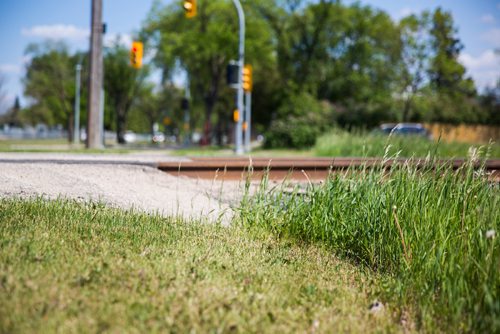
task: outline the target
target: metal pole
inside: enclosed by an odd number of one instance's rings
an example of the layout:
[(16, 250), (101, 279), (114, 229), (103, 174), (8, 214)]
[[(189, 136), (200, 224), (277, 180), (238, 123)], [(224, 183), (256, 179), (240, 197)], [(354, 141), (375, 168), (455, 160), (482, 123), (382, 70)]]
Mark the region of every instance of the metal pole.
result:
[(74, 111), (74, 120), (73, 143), (77, 145), (80, 141), (80, 92), (81, 72), (82, 66), (79, 62), (76, 66), (75, 98)]
[(235, 152), (238, 156), (243, 153), (242, 140), (243, 142), (242, 129), (242, 121), (244, 109), (244, 94), (243, 90), (242, 81), (244, 63), (244, 59), (245, 29), (245, 18), (244, 14), (243, 9), (239, 0), (232, 0), (236, 8), (238, 13), (239, 23), (239, 57), (238, 61), (239, 65), (239, 69), (237, 95), (237, 108), (240, 116), (236, 124), (235, 135)]
[(101, 130), (99, 122), (100, 121), (99, 112), (100, 114), (101, 95), (103, 72), (102, 45), (103, 26), (102, 21), (102, 0), (92, 0), (92, 14), (91, 27), (90, 50), (90, 67), (89, 90), (88, 118), (87, 129), (87, 137), (86, 148), (101, 148)]
[(189, 146), (191, 141), (190, 120), (190, 101), (191, 99), (190, 90), (189, 73), (186, 78), (185, 94), (185, 98), (187, 102), (184, 111), (184, 129), (185, 133), (184, 144), (185, 146)]
[(245, 107), (245, 119), (246, 123), (245, 136), (245, 152), (249, 153), (250, 151), (251, 153), (251, 144), (250, 146), (251, 138), (251, 101), (252, 95), (250, 91), (247, 91), (245, 95), (246, 102)]

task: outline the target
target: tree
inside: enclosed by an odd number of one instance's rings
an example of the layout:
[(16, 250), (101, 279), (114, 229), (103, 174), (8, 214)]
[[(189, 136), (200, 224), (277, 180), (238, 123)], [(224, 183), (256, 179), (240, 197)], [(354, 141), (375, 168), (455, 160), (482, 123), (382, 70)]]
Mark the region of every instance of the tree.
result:
[(126, 143), (124, 137), (127, 125), (127, 116), (148, 73), (148, 70), (146, 66), (140, 69), (135, 69), (130, 65), (129, 54), (129, 50), (120, 44), (119, 38), (111, 47), (105, 49), (104, 56), (104, 80), (105, 100), (108, 107), (111, 108), (111, 120), (114, 120), (116, 126), (117, 140), (120, 144)]
[(500, 77), (497, 82), (495, 87), (488, 87), (485, 91), (480, 97), (480, 103), (484, 109), (486, 116), (484, 122), (489, 125), (500, 126)]
[(432, 20), (432, 26), (430, 32), (432, 40), (432, 56), (428, 70), (431, 87), (438, 96), (438, 102), (435, 107), (435, 111), (434, 116), (436, 120), (451, 122), (460, 122), (465, 121), (474, 122), (478, 122), (480, 118), (476, 101), (476, 92), (474, 84), (471, 78), (465, 78), (465, 67), (459, 63), (458, 58), (463, 46), (457, 36), (457, 30), (454, 26), (452, 15), (439, 8), (433, 13)]
[(419, 16), (413, 14), (402, 19), (399, 24), (401, 31), (402, 53), (402, 64), (403, 68), (401, 73), (402, 87), (402, 94), (404, 102), (402, 117), (402, 122), (407, 122), (410, 120), (414, 97), (422, 90), (423, 86), (428, 82), (427, 75), (428, 62), (430, 51), (429, 31), (430, 19), (430, 13), (426, 11)]
[(28, 108), (26, 117), (32, 122), (43, 122), (50, 125), (62, 124), (68, 131), (68, 140), (72, 140), (73, 124), (73, 106), (75, 89), (74, 82), (74, 68), (77, 60), (75, 56), (71, 56), (66, 45), (61, 42), (49, 42), (42, 44), (30, 44), (26, 50), (26, 53), (31, 59), (27, 65), (24, 83), (25, 95), (30, 98), (31, 104)]
[(432, 20), (432, 27), (430, 33), (432, 37), (432, 43), (434, 54), (430, 65), (429, 72), (431, 83), (437, 90), (450, 92), (456, 89), (460, 89), (465, 73), (465, 67), (458, 62), (458, 57), (463, 47), (456, 35), (457, 31), (454, 26), (453, 19), (450, 13), (443, 11), (440, 7), (433, 13)]
[[(143, 30), (143, 34), (148, 37), (149, 43), (155, 46), (157, 50), (154, 63), (163, 70), (165, 82), (171, 78), (176, 68), (181, 68), (186, 70), (189, 76), (190, 89), (193, 99), (194, 113), (197, 113), (198, 106), (202, 106), (203, 110), (201, 117), (204, 121), (204, 141), (208, 143), (212, 140), (214, 120), (218, 123), (217, 129), (224, 129), (230, 117), (234, 100), (234, 91), (228, 88), (226, 82), (226, 69), (230, 60), (237, 59), (238, 43), (238, 19), (233, 5), (229, 1), (215, 0), (198, 1), (198, 14), (195, 18), (188, 20), (184, 17), (183, 9), (178, 3), (162, 8), (157, 5), (153, 8)], [(246, 62), (252, 64), (254, 69), (254, 77), (258, 77), (258, 73), (266, 67), (265, 62), (270, 60), (272, 55), (270, 36), (264, 23), (254, 15), (250, 15), (250, 9), (246, 6)]]
[(1, 119), (2, 123), (8, 124), (9, 126), (16, 127), (21, 127), (23, 122), (22, 123), (21, 116), (21, 108), (19, 98), (17, 95), (14, 102), (14, 104)]

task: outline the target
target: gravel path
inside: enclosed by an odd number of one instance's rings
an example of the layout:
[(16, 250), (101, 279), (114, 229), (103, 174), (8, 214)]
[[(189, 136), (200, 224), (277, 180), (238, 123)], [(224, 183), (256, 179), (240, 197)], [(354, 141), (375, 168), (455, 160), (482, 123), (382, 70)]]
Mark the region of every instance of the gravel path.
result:
[(0, 153), (0, 197), (31, 197), (42, 196), (50, 199), (61, 198), (100, 201), (112, 206), (128, 209), (133, 208), (140, 211), (153, 212), (168, 216), (181, 216), (187, 219), (200, 219), (204, 221), (216, 221), (220, 219), (223, 223), (229, 223), (233, 213), (232, 209), (238, 202), (241, 195), (241, 185), (237, 182), (217, 182), (197, 180), (173, 176), (160, 171), (153, 167), (156, 162), (171, 160), (185, 161), (187, 159), (153, 155), (105, 155), (10, 153)]

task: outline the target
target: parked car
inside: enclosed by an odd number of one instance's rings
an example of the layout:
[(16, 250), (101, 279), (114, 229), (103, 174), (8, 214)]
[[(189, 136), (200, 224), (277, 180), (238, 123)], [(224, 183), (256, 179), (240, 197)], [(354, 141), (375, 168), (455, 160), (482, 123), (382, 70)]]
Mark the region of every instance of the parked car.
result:
[(430, 133), (422, 124), (418, 123), (399, 123), (390, 131), (390, 135), (403, 135), (408, 136), (408, 135), (424, 137), (429, 139), (433, 139)]
[(155, 132), (152, 138), (152, 142), (155, 143), (163, 143), (165, 140), (165, 135), (163, 133), (159, 132)]
[(398, 123), (383, 123), (385, 124), (381, 124), (377, 130), (377, 132), (381, 132), (385, 134), (390, 134), (391, 132), (397, 124)]
[(135, 143), (137, 140), (137, 135), (132, 131), (126, 131), (124, 135), (124, 139), (126, 143)]

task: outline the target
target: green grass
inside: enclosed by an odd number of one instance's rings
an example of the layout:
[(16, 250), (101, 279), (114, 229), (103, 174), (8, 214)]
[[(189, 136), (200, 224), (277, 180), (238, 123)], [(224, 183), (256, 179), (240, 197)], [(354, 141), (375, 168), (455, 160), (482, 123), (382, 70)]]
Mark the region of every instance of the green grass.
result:
[[(247, 196), (242, 206), (240, 218), (243, 225), (250, 228), (265, 229), (284, 239), (292, 238), (301, 243), (307, 242), (328, 247), (337, 254), (352, 260), (364, 267), (381, 274), (383, 279), (378, 287), (388, 302), (399, 305), (401, 314), (410, 310), (419, 328), (426, 331), (456, 331), (500, 332), (500, 244), (498, 234), (500, 230), (500, 187), (498, 183), (491, 183), (484, 175), (468, 166), (456, 172), (444, 167), (438, 170), (428, 169), (418, 170), (408, 166), (395, 166), (391, 171), (362, 169), (358, 172), (332, 175), (325, 184), (307, 187), (307, 191), (285, 191), (280, 187), (269, 189), (265, 181), (256, 196)], [(497, 238), (487, 239), (486, 231), (496, 231)]]
[[(323, 136), (318, 139), (314, 148), (315, 154), (319, 156), (372, 157), (379, 157), (383, 156), (389, 144), (389, 155), (397, 154), (402, 157), (425, 157), (428, 155), (445, 158), (460, 157), (467, 157), (471, 146), (478, 147), (482, 145), (478, 144), (472, 144), (453, 142), (454, 143), (439, 142), (437, 137), (435, 141), (420, 137), (391, 136), (357, 133), (350, 133), (341, 131), (337, 131)], [(496, 143), (490, 145), (490, 154), (492, 158), (500, 158), (500, 144)]]
[(93, 154), (116, 153), (128, 153), (132, 150), (128, 148), (117, 148), (95, 149), (86, 149), (83, 144), (77, 144), (77, 145), (70, 143), (65, 139), (13, 139), (15, 140), (7, 139), (0, 139), (0, 152), (34, 153), (82, 153)]
[(374, 297), (372, 288), (378, 277), (339, 259), (323, 247), (282, 240), (262, 231), (256, 233), (236, 226), (227, 228), (216, 225), (201, 225), (195, 222), (186, 223), (173, 219), (106, 208), (100, 205), (63, 201), (0, 199), (0, 333), (107, 332), (187, 332), (200, 333), (239, 332), (243, 333), (326, 332), (394, 332), (402, 329), (393, 321), (391, 308), (379, 316), (370, 315), (367, 308)]
[[(168, 151), (169, 154), (175, 156), (195, 156), (218, 157), (229, 157), (235, 155), (234, 150), (230, 148), (223, 148), (212, 146), (206, 147), (195, 147)], [(310, 150), (286, 149), (271, 149), (253, 148), (250, 154), (244, 154), (249, 155), (256, 157), (288, 157), (292, 156), (303, 157), (313, 156), (313, 151), (309, 149)]]

